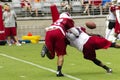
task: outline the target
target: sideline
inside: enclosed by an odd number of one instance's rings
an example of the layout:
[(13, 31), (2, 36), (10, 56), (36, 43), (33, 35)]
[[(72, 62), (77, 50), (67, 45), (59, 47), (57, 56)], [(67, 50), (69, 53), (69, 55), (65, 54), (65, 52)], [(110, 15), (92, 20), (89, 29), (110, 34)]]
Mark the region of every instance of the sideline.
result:
[[(56, 71), (52, 69), (38, 65), (39, 64), (34, 64), (34, 63), (23, 60), (12, 56), (6, 55), (8, 54), (0, 53), (0, 56), (3, 56), (8, 58), (11, 59), (25, 63), (36, 67), (39, 68), (46, 70), (51, 72), (56, 73)], [(71, 79), (76, 80), (82, 80), (80, 79), (75, 77), (67, 74), (64, 74), (65, 76)]]

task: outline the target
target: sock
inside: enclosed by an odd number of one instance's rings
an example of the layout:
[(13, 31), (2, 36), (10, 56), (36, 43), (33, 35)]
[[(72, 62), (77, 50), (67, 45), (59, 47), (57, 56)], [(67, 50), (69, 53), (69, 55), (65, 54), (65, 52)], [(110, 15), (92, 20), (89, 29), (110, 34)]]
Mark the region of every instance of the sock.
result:
[(104, 69), (108, 70), (110, 68), (105, 65), (101, 67), (105, 68)]
[(57, 71), (61, 72), (62, 66), (57, 66)]

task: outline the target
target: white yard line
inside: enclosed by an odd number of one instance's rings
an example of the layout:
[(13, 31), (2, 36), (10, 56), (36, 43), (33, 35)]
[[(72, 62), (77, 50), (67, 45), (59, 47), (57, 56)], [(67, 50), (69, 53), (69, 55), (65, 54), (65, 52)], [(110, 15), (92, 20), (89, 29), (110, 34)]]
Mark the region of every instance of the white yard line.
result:
[[(0, 53), (0, 55), (11, 59), (19, 61), (24, 63), (29, 64), (38, 68), (40, 68), (51, 72), (56, 73), (56, 71), (52, 69), (38, 65), (39, 64), (35, 64), (31, 62), (20, 59), (12, 56), (6, 55), (8, 54)], [(64, 74), (65, 76), (71, 79), (76, 80), (82, 80), (78, 78), (67, 74)]]

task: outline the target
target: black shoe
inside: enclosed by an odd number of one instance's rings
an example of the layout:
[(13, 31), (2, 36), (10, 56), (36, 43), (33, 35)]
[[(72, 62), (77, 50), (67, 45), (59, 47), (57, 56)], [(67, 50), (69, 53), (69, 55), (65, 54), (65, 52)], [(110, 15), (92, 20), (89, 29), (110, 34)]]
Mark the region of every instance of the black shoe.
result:
[(45, 57), (45, 55), (50, 59), (54, 59), (55, 56), (52, 57), (51, 54), (46, 46), (47, 45), (43, 45), (43, 47), (41, 53), (41, 57)]
[(56, 76), (59, 77), (64, 77), (64, 75), (59, 71), (58, 70)]
[(44, 44), (41, 52), (41, 57), (45, 57), (45, 53), (46, 54), (49, 52), (46, 46)]
[(112, 69), (110, 67), (107, 71), (106, 69), (107, 73), (112, 73)]

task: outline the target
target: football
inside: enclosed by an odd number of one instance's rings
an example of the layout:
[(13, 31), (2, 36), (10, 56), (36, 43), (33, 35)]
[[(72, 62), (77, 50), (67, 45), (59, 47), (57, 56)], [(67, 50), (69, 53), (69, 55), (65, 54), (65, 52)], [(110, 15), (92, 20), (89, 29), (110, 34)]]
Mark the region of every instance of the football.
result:
[(88, 22), (86, 22), (85, 25), (90, 29), (95, 29), (96, 28), (96, 24), (94, 22), (90, 21)]

